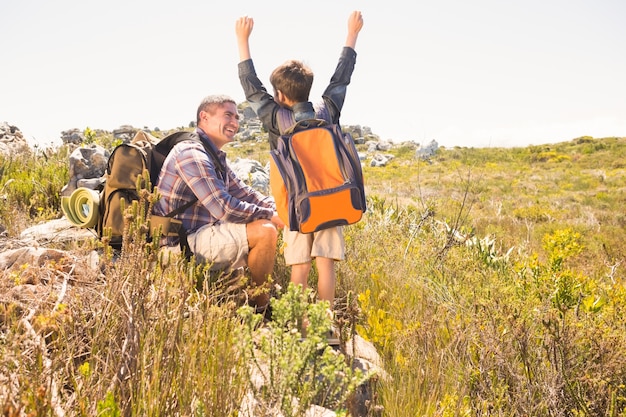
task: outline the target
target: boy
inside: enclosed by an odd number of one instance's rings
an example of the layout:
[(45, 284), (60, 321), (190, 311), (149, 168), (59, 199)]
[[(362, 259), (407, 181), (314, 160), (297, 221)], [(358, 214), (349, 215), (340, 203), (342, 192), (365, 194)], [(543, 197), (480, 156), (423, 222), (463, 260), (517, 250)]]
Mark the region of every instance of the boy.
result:
[[(313, 79), (313, 72), (300, 61), (290, 60), (277, 68), (271, 73), (270, 81), (274, 90), (274, 96), (269, 94), (256, 74), (250, 54), (249, 40), (254, 24), (253, 19), (247, 16), (239, 18), (236, 23), (236, 31), (240, 60), (238, 67), (240, 81), (248, 101), (269, 133), (270, 146), (273, 150), (276, 146), (278, 137), (298, 121), (313, 118), (323, 119), (330, 123), (338, 123), (346, 92), (354, 68), (356, 57), (355, 47), (358, 35), (363, 25), (361, 11), (353, 11), (349, 17), (347, 38), (334, 74), (322, 97), (322, 101), (314, 105), (308, 101)], [(291, 282), (306, 288), (308, 276), (311, 270), (313, 257), (315, 258), (318, 275), (318, 298), (329, 302), (332, 310), (334, 302), (336, 277), (333, 263), (344, 259), (345, 245), (342, 227), (336, 227), (309, 234), (304, 234), (290, 230), (285, 226), (283, 238), (286, 245), (284, 254), (286, 264), (291, 266)]]

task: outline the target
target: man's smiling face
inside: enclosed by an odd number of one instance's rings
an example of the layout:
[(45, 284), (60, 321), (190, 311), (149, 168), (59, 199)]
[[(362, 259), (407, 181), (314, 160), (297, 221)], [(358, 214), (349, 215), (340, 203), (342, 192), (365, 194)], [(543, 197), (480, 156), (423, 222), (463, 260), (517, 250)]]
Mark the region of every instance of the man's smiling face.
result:
[(214, 105), (206, 111), (201, 112), (201, 119), (198, 126), (206, 133), (219, 150), (225, 144), (233, 141), (235, 135), (239, 129), (239, 116), (235, 103), (226, 102), (221, 105)]

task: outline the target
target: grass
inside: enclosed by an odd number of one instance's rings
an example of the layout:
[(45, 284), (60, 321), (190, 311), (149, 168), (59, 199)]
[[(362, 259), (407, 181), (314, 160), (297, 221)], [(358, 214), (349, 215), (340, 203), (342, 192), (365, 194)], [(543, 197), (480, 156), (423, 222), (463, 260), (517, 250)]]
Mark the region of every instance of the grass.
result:
[[(624, 265), (624, 198), (626, 138), (581, 138), (563, 143), (522, 148), (442, 148), (429, 162), (416, 159), (409, 143), (394, 149), (395, 157), (386, 168), (364, 167), (369, 207), (361, 223), (345, 228), (347, 259), (338, 264), (337, 309), (350, 325), (345, 329), (371, 341), (381, 354), (388, 378), (377, 378), (368, 415), (401, 416), (626, 416), (626, 352)], [(0, 402), (6, 415), (59, 415), (61, 406), (66, 415), (234, 415), (249, 385), (248, 351), (241, 349), (245, 326), (237, 310), (242, 301), (198, 268), (162, 259), (155, 247), (134, 243), (119, 260), (102, 253), (102, 273), (86, 269), (79, 277), (69, 272), (70, 259), (42, 265), (22, 265), (0, 273), (0, 371)], [(0, 213), (10, 239), (31, 223), (60, 216), (56, 194), (67, 180), (63, 165), (68, 149), (46, 155), (47, 168), (37, 156), (18, 161), (0, 160)], [(15, 296), (15, 285), (32, 279), (45, 276), (47, 294), (40, 294), (35, 305)], [(238, 155), (263, 160), (265, 145), (247, 143), (228, 150), (231, 159)], [(281, 286), (275, 293), (277, 300), (287, 295), (288, 273), (279, 251), (273, 281)], [(66, 248), (79, 255), (100, 247), (93, 242)], [(303, 386), (284, 377), (285, 390)], [(334, 403), (336, 411), (350, 414), (350, 410)], [(278, 398), (267, 390), (265, 399)]]

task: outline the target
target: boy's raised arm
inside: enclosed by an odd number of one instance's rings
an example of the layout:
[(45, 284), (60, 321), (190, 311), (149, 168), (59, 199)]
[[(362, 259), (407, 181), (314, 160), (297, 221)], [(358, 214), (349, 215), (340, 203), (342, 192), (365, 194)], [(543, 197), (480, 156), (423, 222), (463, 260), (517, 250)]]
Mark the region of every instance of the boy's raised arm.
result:
[(249, 43), (249, 37), (252, 31), (254, 24), (253, 18), (247, 16), (243, 16), (236, 20), (235, 31), (236, 32), (240, 61), (244, 61), (251, 58)]
[(348, 22), (348, 32), (345, 46), (355, 49), (356, 42), (358, 37), (358, 35), (363, 26), (363, 20), (362, 15), (360, 11), (353, 11), (349, 17)]

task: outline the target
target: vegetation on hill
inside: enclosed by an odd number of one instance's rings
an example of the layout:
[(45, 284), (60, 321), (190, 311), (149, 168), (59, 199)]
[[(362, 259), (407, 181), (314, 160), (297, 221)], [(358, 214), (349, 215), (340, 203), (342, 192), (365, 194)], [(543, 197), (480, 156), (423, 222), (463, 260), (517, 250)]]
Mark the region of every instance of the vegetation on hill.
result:
[[(565, 143), (517, 148), (443, 148), (428, 160), (417, 159), (411, 144), (398, 145), (389, 152), (396, 156), (386, 168), (364, 167), (369, 207), (361, 223), (346, 228), (347, 260), (338, 265), (338, 315), (348, 333), (355, 332), (375, 344), (383, 359), (387, 377), (370, 380), (376, 394), (371, 400), (369, 415), (402, 416), (626, 416), (626, 293), (624, 275), (625, 237), (626, 138), (578, 138)], [(52, 290), (30, 311), (18, 300), (0, 296), (0, 379), (0, 403), (8, 416), (19, 412), (53, 416), (61, 404), (66, 415), (164, 415), (234, 415), (248, 385), (242, 342), (245, 323), (237, 313), (238, 293), (198, 268), (161, 259), (155, 247), (133, 244), (116, 263), (103, 253), (105, 280), (95, 273), (69, 285), (73, 296), (58, 304), (58, 290)], [(30, 224), (60, 217), (60, 190), (67, 181), (68, 148), (63, 148), (33, 156), (0, 160), (0, 217), (9, 240)], [(64, 265), (55, 264), (0, 272), (0, 295), (7, 287), (26, 282), (34, 274), (56, 281)], [(274, 276), (276, 297), (281, 297), (288, 287), (288, 273), (278, 247)], [(267, 161), (267, 149), (262, 144), (244, 143), (227, 153)], [(99, 245), (94, 241), (62, 248), (83, 254)], [(351, 409), (335, 402), (332, 407), (345, 415)]]

